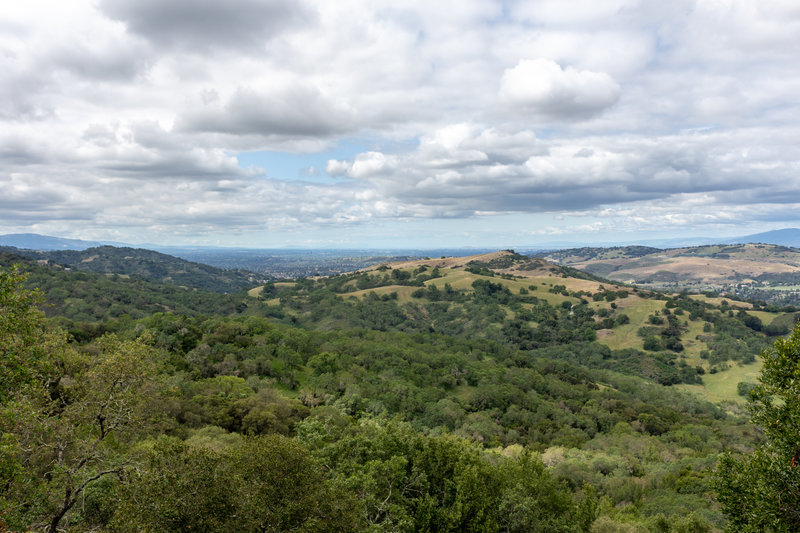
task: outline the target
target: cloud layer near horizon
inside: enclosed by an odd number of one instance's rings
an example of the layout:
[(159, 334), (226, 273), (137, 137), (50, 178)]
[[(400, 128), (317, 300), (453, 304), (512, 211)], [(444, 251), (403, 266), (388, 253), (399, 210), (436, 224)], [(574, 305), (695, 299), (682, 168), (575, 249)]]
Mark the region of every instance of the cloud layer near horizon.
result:
[[(6, 8), (0, 27), (0, 232), (26, 231), (115, 240), (175, 242), (229, 239), (238, 243), (283, 242), (276, 235), (313, 234), (344, 227), (356, 235), (363, 225), (423, 219), (432, 221), (481, 218), (490, 229), (496, 216), (526, 214), (554, 224), (519, 235), (674, 231), (727, 232), (795, 223), (800, 202), (800, 102), (800, 75), (794, 54), (800, 44), (800, 10), (794, 2), (680, 0), (664, 4), (623, 0), (565, 3), (556, 0), (427, 2), (255, 0), (90, 1), (56, 2), (34, 0)], [(242, 153), (331, 154), (323, 175), (309, 180), (265, 165), (241, 166)], [(337, 156), (342, 142), (365, 147), (356, 154)]]

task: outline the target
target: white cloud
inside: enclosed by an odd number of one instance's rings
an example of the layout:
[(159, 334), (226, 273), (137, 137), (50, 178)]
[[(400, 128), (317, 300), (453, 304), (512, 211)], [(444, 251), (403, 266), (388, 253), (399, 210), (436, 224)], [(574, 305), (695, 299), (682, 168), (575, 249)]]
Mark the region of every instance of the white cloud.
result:
[(333, 160), (329, 160), (326, 165), (326, 173), (327, 173), (333, 176), (338, 176), (345, 175), (351, 166), (347, 161)]
[(503, 74), (499, 91), (499, 97), (502, 103), (517, 111), (537, 113), (557, 117), (586, 117), (596, 114), (616, 103), (619, 98), (621, 90), (619, 85), (606, 73), (575, 69), (571, 67), (564, 69), (553, 61), (541, 58), (532, 60), (528, 59), (521, 60), (514, 68), (508, 69)]
[(238, 135), (319, 137), (347, 131), (353, 127), (352, 113), (343, 106), (326, 97), (317, 88), (297, 83), (288, 83), (285, 87), (273, 88), (262, 91), (243, 88), (237, 89), (224, 107), (210, 103), (201, 108), (196, 108), (177, 118), (178, 129), (187, 132), (213, 132)]
[(295, 26), (308, 23), (315, 15), (301, 0), (231, 0), (224, 2), (212, 0), (139, 0), (132, 2), (125, 0), (103, 0), (98, 4), (103, 13), (116, 20), (123, 22), (131, 33), (144, 37), (156, 45), (174, 47), (191, 51), (206, 51), (210, 49), (234, 47), (238, 50), (249, 50), (263, 46), (266, 41)]
[(348, 176), (358, 179), (379, 175), (392, 166), (392, 160), (385, 155), (379, 152), (368, 152), (363, 154), (358, 155), (348, 171)]
[[(510, 213), (582, 218), (570, 227), (590, 231), (596, 217), (624, 229), (627, 208), (634, 228), (699, 225), (766, 224), (794, 219), (794, 199), (800, 197), (798, 136), (800, 77), (794, 52), (800, 44), (800, 14), (795, 3), (747, 0), (651, 2), (630, 1), (440, 2), (235, 0), (227, 3), (209, 1), (32, 0), (8, 5), (0, 22), (0, 217), (0, 230), (49, 229), (124, 239), (124, 234), (157, 242), (160, 230), (177, 237), (294, 231), (323, 232), (332, 226), (415, 218), (429, 220), (431, 231), (445, 219), (480, 220), (489, 227)], [(237, 154), (261, 151), (310, 155), (294, 173), (268, 167), (239, 168)], [(271, 176), (300, 175), (296, 183)]]

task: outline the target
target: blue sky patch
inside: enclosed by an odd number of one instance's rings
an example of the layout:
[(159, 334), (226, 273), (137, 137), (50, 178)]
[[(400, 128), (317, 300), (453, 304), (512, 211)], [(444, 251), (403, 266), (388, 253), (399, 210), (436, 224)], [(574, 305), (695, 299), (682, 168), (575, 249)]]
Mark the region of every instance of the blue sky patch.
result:
[(240, 167), (246, 169), (252, 167), (259, 167), (264, 169), (268, 178), (289, 181), (310, 181), (314, 182), (327, 181), (334, 179), (325, 172), (326, 163), (331, 159), (342, 160), (352, 160), (357, 154), (370, 150), (365, 144), (356, 142), (339, 142), (335, 148), (323, 152), (307, 154), (272, 151), (263, 151), (241, 152), (236, 155)]

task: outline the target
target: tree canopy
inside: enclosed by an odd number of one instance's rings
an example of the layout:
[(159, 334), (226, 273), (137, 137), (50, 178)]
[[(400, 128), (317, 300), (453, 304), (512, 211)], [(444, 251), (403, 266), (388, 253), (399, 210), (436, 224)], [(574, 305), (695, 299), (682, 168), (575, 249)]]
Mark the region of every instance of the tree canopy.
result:
[(750, 392), (750, 407), (753, 422), (763, 429), (765, 442), (750, 455), (738, 458), (728, 452), (721, 457), (717, 473), (718, 498), (730, 519), (729, 531), (800, 531), (800, 326), (796, 326), (789, 338), (776, 340), (772, 349), (763, 353), (763, 366), (760, 377), (760, 384)]

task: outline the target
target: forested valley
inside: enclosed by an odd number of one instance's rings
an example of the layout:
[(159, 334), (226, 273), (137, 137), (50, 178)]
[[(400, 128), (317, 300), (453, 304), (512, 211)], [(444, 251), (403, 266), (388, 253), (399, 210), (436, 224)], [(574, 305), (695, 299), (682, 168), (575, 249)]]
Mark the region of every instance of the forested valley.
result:
[(159, 256), (131, 271), (129, 250), (111, 267), (89, 271), (11, 253), (0, 256), (0, 531), (575, 531), (614, 532), (791, 531), (800, 526), (797, 514), (800, 411), (793, 377), (800, 375), (800, 334), (782, 340), (793, 329), (798, 309), (685, 292), (673, 294), (638, 289), (509, 251), (469, 258), (426, 259), (387, 264), (348, 274), (246, 285), (247, 273), (197, 269), (204, 282), (152, 273)]

